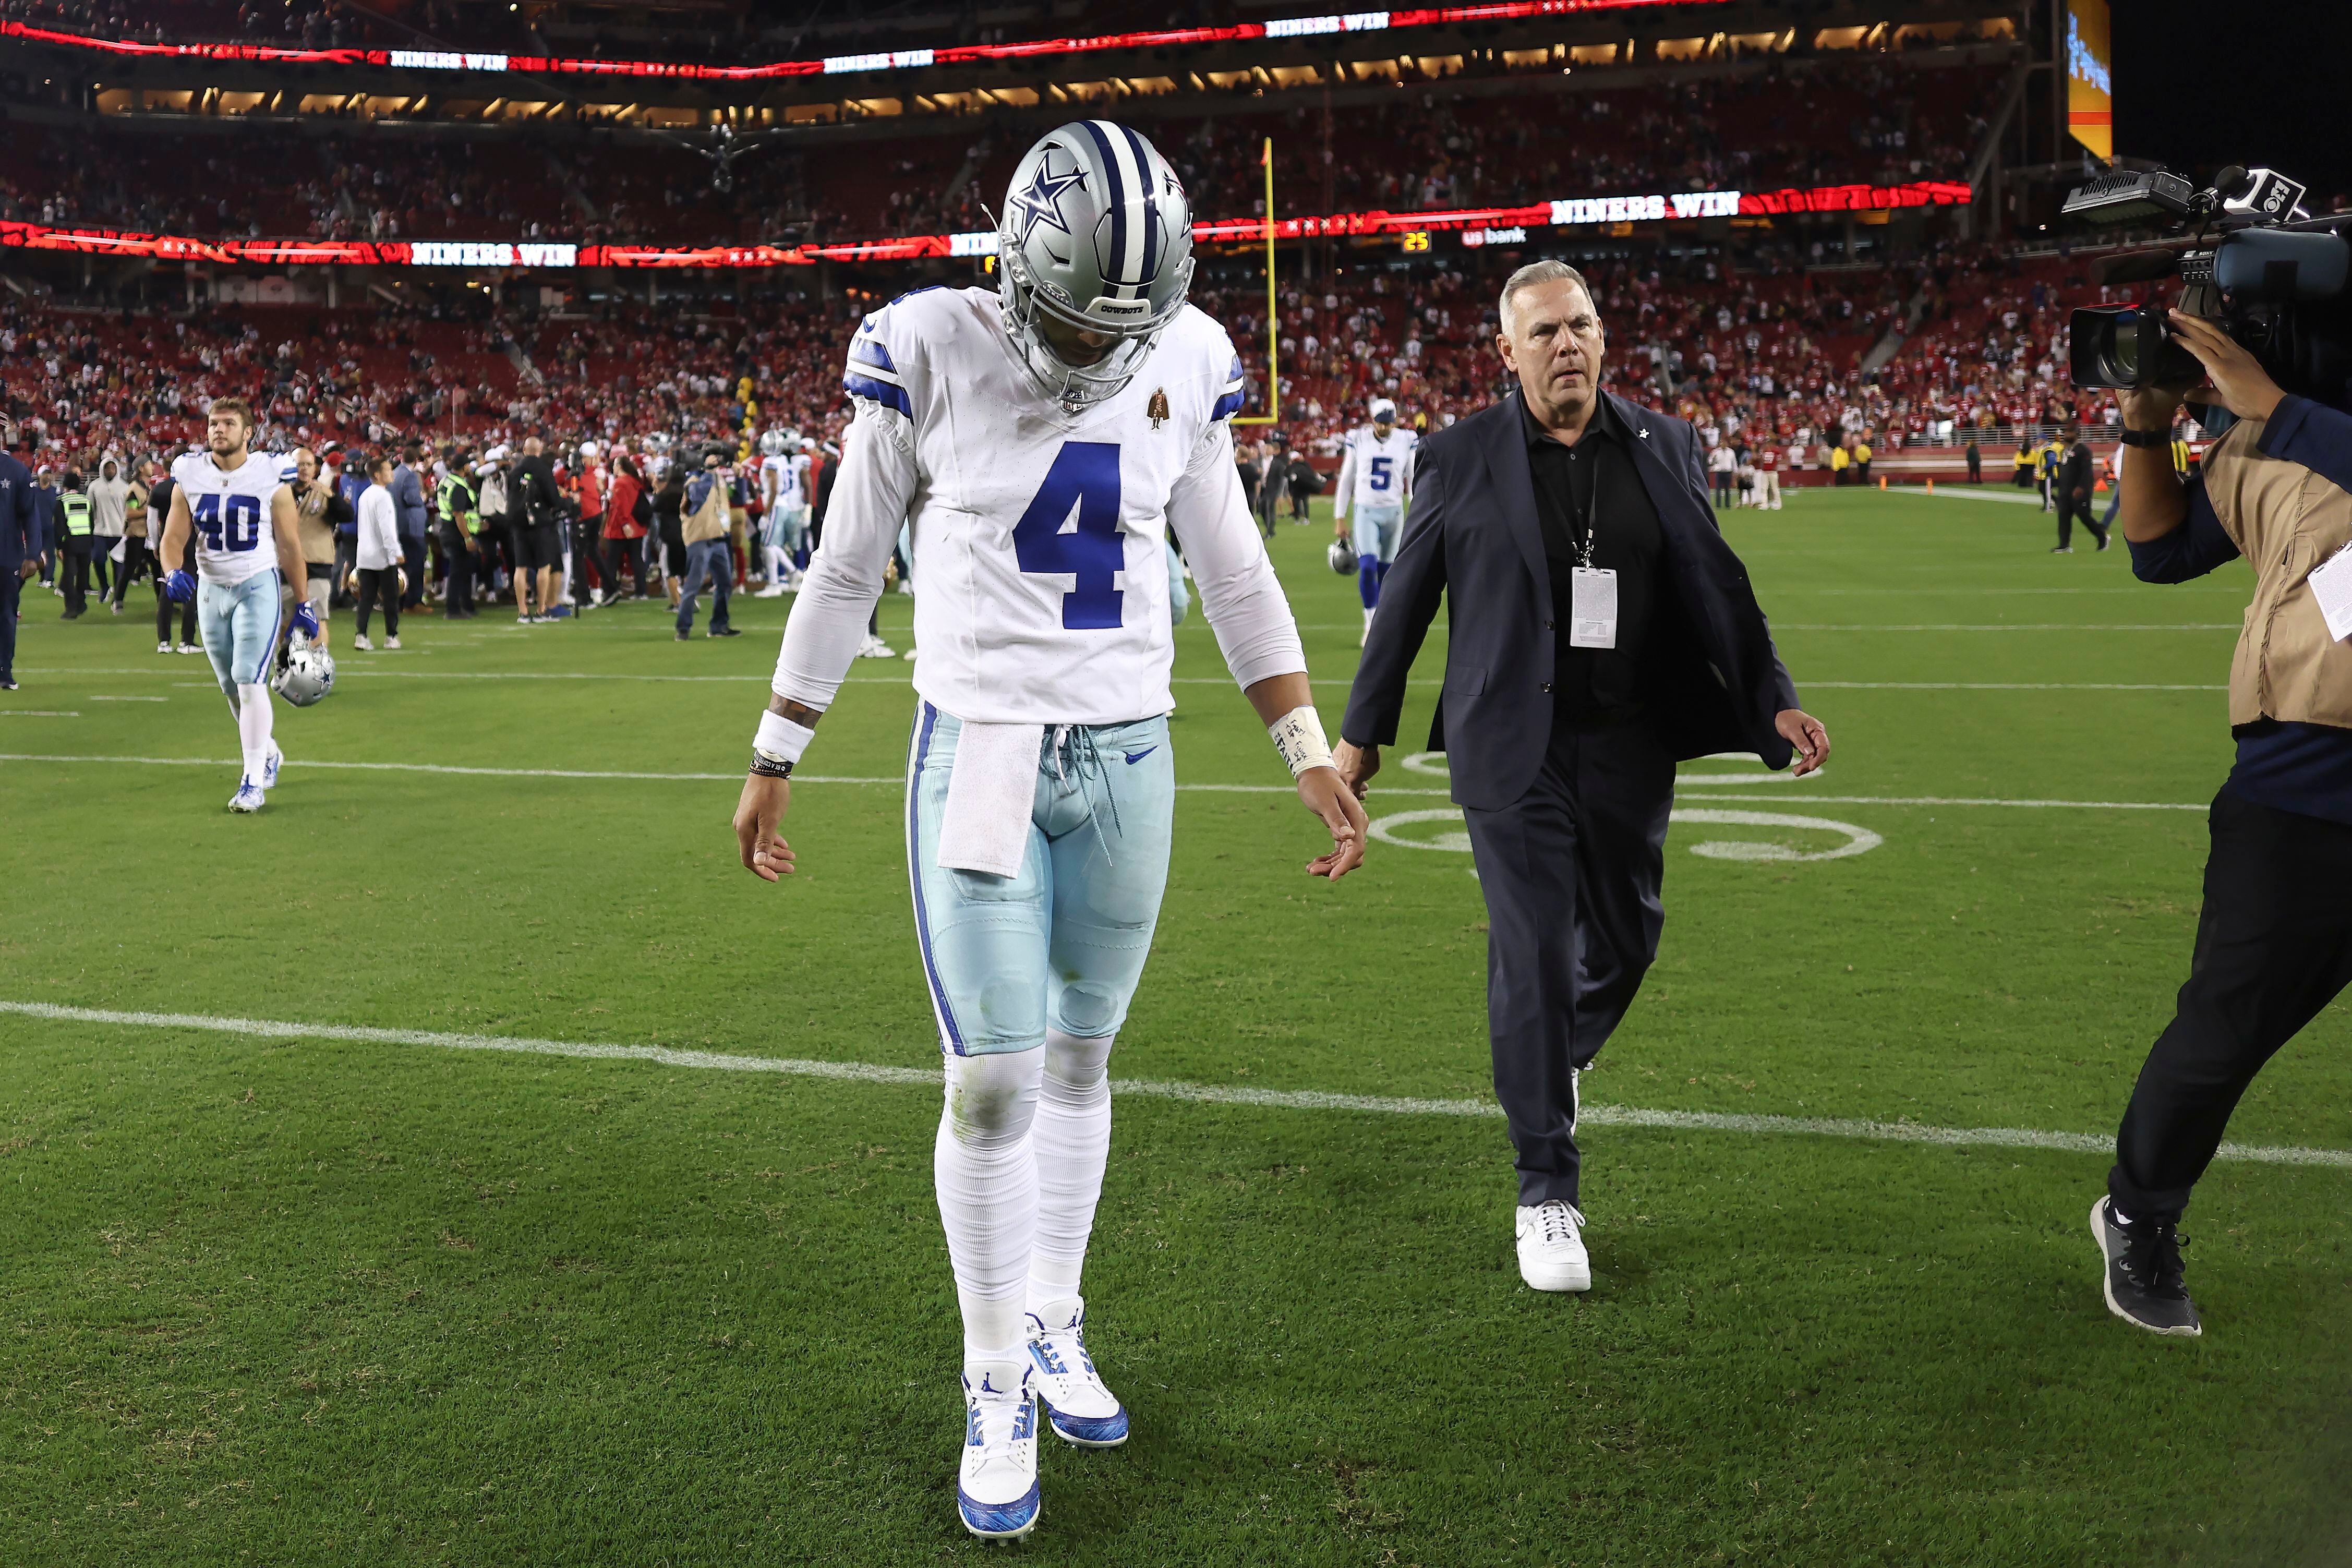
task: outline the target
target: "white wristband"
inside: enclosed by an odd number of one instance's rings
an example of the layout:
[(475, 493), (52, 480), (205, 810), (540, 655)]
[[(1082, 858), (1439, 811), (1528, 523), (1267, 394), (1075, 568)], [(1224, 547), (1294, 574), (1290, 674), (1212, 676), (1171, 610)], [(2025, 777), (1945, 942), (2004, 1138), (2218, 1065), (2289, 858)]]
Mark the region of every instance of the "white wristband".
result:
[(1310, 705), (1302, 705), (1287, 712), (1268, 728), (1280, 754), (1295, 778), (1312, 768), (1333, 766), (1333, 756), (1317, 710)]
[(754, 741), (754, 752), (774, 761), (797, 763), (814, 737), (814, 728), (799, 724), (772, 710), (763, 713)]

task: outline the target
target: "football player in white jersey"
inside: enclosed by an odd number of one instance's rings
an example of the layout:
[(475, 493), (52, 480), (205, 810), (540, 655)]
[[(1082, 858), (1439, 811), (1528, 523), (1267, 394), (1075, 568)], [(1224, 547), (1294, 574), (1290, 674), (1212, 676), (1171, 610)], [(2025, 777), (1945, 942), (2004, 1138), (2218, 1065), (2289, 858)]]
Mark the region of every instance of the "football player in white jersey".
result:
[(809, 502), (807, 480), (811, 464), (797, 432), (772, 429), (761, 437), (760, 482), (765, 521), (763, 539), (767, 584), (757, 596), (774, 597), (797, 587), (805, 544)]
[[(289, 456), (250, 451), (254, 417), (243, 399), (219, 397), (207, 406), (206, 451), (184, 453), (171, 466), (174, 488), (163, 537), (164, 561), (181, 560), (192, 531), (195, 534), (197, 574), (174, 570), (166, 582), (166, 595), (176, 603), (196, 598), (201, 639), (238, 726), (244, 773), (228, 809), (242, 813), (259, 811), (284, 760), (274, 740), (268, 687), (282, 614), (281, 595), (306, 579)], [(294, 626), (310, 640), (320, 637), (319, 622), (306, 599), (295, 598), (291, 612)]]
[(1364, 620), (1364, 637), (1368, 639), (1384, 574), (1396, 552), (1411, 488), (1412, 455), (1418, 443), (1415, 433), (1397, 426), (1395, 404), (1384, 398), (1374, 400), (1369, 409), (1371, 424), (1350, 432), (1346, 441), (1334, 501), (1335, 532), (1339, 539), (1350, 538), (1349, 511), (1354, 510), (1352, 535)]
[(1336, 879), (1360, 861), (1366, 820), (1330, 767), (1295, 622), (1241, 491), (1227, 421), (1244, 401), (1243, 371), (1224, 330), (1185, 301), (1192, 269), (1189, 204), (1174, 174), (1140, 134), (1109, 121), (1066, 124), (1033, 147), (1015, 170), (1000, 231), (1000, 289), (923, 289), (866, 317), (851, 342), (844, 384), (855, 405), (823, 536), (790, 619), (735, 821), (742, 865), (771, 882), (793, 869), (793, 850), (778, 833), (792, 772), (856, 654), (901, 526), (910, 527), (918, 648), (905, 822), (920, 963), (944, 1046), (946, 1101), (935, 1151), (936, 1187), (961, 1310), (965, 1415), (957, 1500), (965, 1527), (982, 1536), (1023, 1535), (1038, 1517), (1037, 1408), (1066, 1442), (1106, 1447), (1126, 1440), (1129, 1416), (1087, 1354), (1081, 1272), (1109, 1147), (1108, 1058), (1145, 963), (1166, 879), (1174, 801), (1169, 532), (1178, 537), (1223, 654), (1331, 841), (1306, 869)]

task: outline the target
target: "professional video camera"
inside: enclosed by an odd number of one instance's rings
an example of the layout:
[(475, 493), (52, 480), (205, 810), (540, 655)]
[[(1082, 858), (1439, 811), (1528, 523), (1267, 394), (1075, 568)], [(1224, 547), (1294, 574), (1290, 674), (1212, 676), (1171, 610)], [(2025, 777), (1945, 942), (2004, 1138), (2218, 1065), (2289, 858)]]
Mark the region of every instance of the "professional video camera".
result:
[[(2164, 247), (2108, 257), (2094, 270), (2101, 284), (2182, 279), (2181, 311), (2216, 322), (2286, 390), (2342, 408), (2352, 387), (2352, 245), (2338, 229), (2352, 225), (2352, 214), (2313, 219), (2300, 206), (2306, 187), (2273, 171), (2231, 165), (2206, 190), (2165, 171), (2109, 174), (2069, 193), (2061, 216), (2086, 225), (2108, 227), (2165, 220), (2192, 231)], [(2071, 373), (2076, 386), (2121, 389), (2193, 386), (2203, 379), (2202, 366), (2172, 336), (2161, 304), (2144, 302), (2079, 309), (2071, 313)]]

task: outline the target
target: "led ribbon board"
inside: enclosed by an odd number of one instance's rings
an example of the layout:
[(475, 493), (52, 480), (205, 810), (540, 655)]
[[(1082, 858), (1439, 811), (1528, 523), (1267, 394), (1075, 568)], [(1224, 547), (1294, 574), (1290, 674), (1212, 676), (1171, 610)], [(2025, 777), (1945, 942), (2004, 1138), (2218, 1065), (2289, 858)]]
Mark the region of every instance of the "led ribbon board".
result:
[[(859, 262), (977, 258), (996, 254), (993, 230), (786, 247), (765, 245), (677, 247), (541, 241), (389, 241), (198, 238), (0, 220), (0, 247), (230, 264), (395, 266), (546, 268), (761, 268), (814, 264), (820, 260)], [(1922, 181), (1890, 186), (1857, 184), (1761, 192), (1704, 192), (1549, 200), (1518, 206), (1405, 213), (1381, 211), (1279, 218), (1272, 225), (1276, 240), (1415, 234), (1457, 229), (1478, 231), (1481, 244), (1522, 243), (1496, 237), (1501, 232), (1738, 216), (1749, 216), (1969, 205), (1971, 189), (1962, 182)], [(1195, 242), (1264, 242), (1268, 226), (1265, 218), (1234, 218), (1196, 223)]]
[(878, 52), (738, 66), (441, 51), (296, 47), (242, 44), (164, 44), (101, 37), (15, 21), (0, 21), (0, 37), (131, 58), (250, 62), (439, 71), (532, 72), (589, 77), (722, 81), (752, 81), (917, 69), (939, 66), (1261, 40), (1272, 40), (1645, 9), (1664, 5), (1723, 5), (1733, 0), (1504, 0), (1496, 4), (1341, 14), (1223, 26), (1162, 29), (1086, 37)]

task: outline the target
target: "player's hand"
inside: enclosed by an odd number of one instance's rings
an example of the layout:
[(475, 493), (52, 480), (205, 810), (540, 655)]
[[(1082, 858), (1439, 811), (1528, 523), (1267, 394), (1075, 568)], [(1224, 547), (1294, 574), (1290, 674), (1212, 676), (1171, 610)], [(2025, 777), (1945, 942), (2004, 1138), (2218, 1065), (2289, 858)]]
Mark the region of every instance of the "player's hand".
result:
[(297, 603), (293, 608), (291, 617), (294, 629), (299, 632), (308, 640), (315, 641), (319, 637), (320, 625), (313, 608), (306, 600)]
[(1801, 710), (1790, 709), (1780, 712), (1776, 719), (1776, 731), (1790, 742), (1798, 754), (1791, 776), (1801, 777), (1819, 770), (1829, 758), (1831, 743), (1824, 726), (1816, 719)]
[(1375, 745), (1359, 747), (1342, 739), (1334, 749), (1334, 764), (1343, 782), (1358, 799), (1361, 798), (1380, 767), (1379, 747)]
[(20, 567), (20, 580), (29, 581), (37, 575), (39, 568), (37, 560), (29, 557), (22, 562)]
[(2242, 419), (2268, 419), (2285, 395), (2250, 352), (2228, 336), (2216, 323), (2173, 310), (2168, 314), (2174, 338), (2201, 363), (2207, 373), (2210, 386), (2189, 395), (2193, 402), (2220, 404)]
[(748, 774), (733, 820), (742, 866), (770, 883), (795, 870), (794, 852), (776, 830), (790, 804), (789, 780), (752, 773)]
[(1308, 873), (1335, 881), (1362, 862), (1368, 826), (1367, 816), (1355, 795), (1333, 767), (1317, 767), (1307, 770), (1297, 780), (1298, 795), (1304, 804), (1323, 820), (1332, 836), (1333, 849), (1307, 864)]
[(173, 571), (166, 581), (166, 598), (174, 603), (186, 603), (194, 597), (196, 591), (196, 581), (193, 574), (184, 569)]

